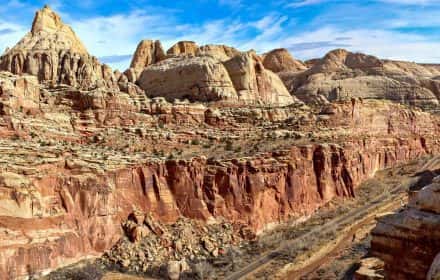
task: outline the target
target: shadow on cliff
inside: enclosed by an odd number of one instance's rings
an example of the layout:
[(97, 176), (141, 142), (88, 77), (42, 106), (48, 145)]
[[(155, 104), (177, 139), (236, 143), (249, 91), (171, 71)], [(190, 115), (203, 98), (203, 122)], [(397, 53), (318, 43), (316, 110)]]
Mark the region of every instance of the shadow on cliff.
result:
[(418, 191), (422, 189), (424, 187), (432, 183), (433, 179), (438, 176), (440, 175), (440, 169), (435, 169), (437, 170), (425, 170), (417, 173), (412, 177), (418, 177), (417, 181), (410, 186), (410, 191)]

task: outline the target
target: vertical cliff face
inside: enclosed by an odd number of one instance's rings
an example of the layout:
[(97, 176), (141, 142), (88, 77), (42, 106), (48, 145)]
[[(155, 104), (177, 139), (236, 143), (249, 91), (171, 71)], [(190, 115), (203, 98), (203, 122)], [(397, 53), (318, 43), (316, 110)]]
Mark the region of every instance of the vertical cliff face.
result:
[[(438, 260), (434, 261), (436, 257), (440, 252), (440, 177), (437, 177), (432, 183), (421, 190), (411, 195), (408, 206), (402, 211), (398, 213), (384, 217), (379, 220), (378, 224), (372, 233), (373, 237), (372, 242), (372, 254), (382, 259), (385, 263), (385, 272), (388, 279), (416, 280), (433, 279), (438, 279)], [(428, 275), (431, 265), (432, 267), (430, 275)]]
[(212, 162), (202, 158), (189, 161), (169, 161), (162, 163), (150, 163), (134, 167), (120, 169), (98, 174), (81, 172), (61, 163), (57, 166), (46, 167), (47, 175), (34, 178), (27, 178), (17, 174), (3, 174), (2, 180), (6, 185), (22, 178), (33, 195), (10, 186), (1, 188), (3, 205), (0, 209), (0, 225), (4, 229), (0, 236), (3, 245), (0, 249), (0, 275), (26, 275), (29, 269), (40, 271), (78, 260), (87, 255), (95, 255), (112, 246), (122, 234), (120, 223), (127, 218), (134, 208), (151, 213), (160, 221), (173, 222), (180, 216), (204, 220), (214, 220), (221, 217), (239, 225), (258, 231), (272, 223), (277, 223), (292, 217), (301, 217), (309, 214), (326, 202), (337, 196), (353, 196), (359, 183), (373, 174), (377, 170), (423, 155), (431, 148), (430, 143), (423, 143), (419, 137), (400, 141), (396, 139), (349, 142), (343, 148), (336, 145), (314, 145), (293, 147), (289, 150), (265, 154), (257, 157), (227, 161)]
[(157, 40), (156, 41), (148, 40), (144, 40), (139, 43), (131, 61), (130, 68), (133, 68), (138, 75), (142, 72), (144, 68), (148, 66), (159, 62), (165, 59), (166, 57), (165, 53), (162, 46), (161, 42)]

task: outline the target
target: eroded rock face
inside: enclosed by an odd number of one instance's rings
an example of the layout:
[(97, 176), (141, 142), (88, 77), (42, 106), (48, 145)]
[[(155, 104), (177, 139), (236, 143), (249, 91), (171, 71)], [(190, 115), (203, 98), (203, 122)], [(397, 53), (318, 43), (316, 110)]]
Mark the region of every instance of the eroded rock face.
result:
[[(0, 236), (9, 246), (7, 250), (0, 250), (0, 275), (8, 275), (13, 268), (18, 275), (26, 275), (29, 265), (35, 272), (77, 260), (84, 255), (98, 254), (114, 244), (122, 234), (120, 224), (135, 207), (143, 211), (153, 213), (162, 222), (173, 222), (181, 215), (195, 219), (207, 220), (213, 217), (222, 217), (239, 224), (248, 225), (254, 229), (261, 229), (268, 223), (294, 216), (300, 217), (312, 213), (315, 209), (336, 196), (351, 196), (359, 182), (369, 176), (376, 170), (425, 153), (419, 141), (404, 144), (376, 142), (366, 144), (352, 143), (346, 148), (327, 146), (294, 147), (290, 150), (244, 160), (208, 164), (203, 158), (190, 161), (171, 161), (161, 164), (148, 164), (141, 166), (110, 171), (104, 174), (72, 175), (62, 168), (40, 179), (26, 179), (27, 187), (41, 194), (41, 198), (28, 196), (24, 190), (13, 189), (5, 185), (0, 188), (4, 198), (0, 221), (6, 229)], [(384, 149), (377, 155), (377, 145)], [(13, 202), (17, 197), (21, 200), (20, 204)], [(34, 239), (32, 243), (25, 243), (30, 238)], [(74, 165), (66, 165), (71, 169), (75, 170)], [(40, 234), (45, 232), (44, 239)], [(48, 240), (47, 232), (51, 233)], [(15, 196), (10, 195), (15, 190)]]
[(440, 279), (440, 252), (435, 258), (430, 267), (430, 269), (426, 278), (428, 280), (433, 280)]
[(352, 53), (347, 51), (343, 49), (338, 49), (330, 52), (322, 59), (317, 62), (309, 71), (313, 73), (338, 72), (342, 72), (350, 69), (363, 71), (365, 72), (378, 73), (383, 66), (383, 62), (376, 57), (363, 54), (359, 53)]
[(438, 69), (434, 67), (429, 68), (413, 63), (390, 61), (383, 61), (373, 56), (357, 53), (352, 53), (345, 50), (334, 50), (326, 55), (323, 59), (315, 60), (310, 69), (301, 73), (288, 74), (284, 73), (280, 75), (290, 92), (306, 103), (321, 104), (328, 102), (353, 98), (376, 99), (385, 99), (426, 109), (436, 108), (439, 104), (437, 85), (434, 78), (438, 73)]
[(144, 68), (152, 64), (158, 63), (166, 58), (166, 56), (160, 41), (142, 40), (138, 45), (131, 62), (130, 68), (134, 68), (136, 72), (140, 74)]
[[(149, 160), (107, 150), (105, 157), (100, 158), (101, 150), (97, 154), (85, 152), (86, 144), (77, 151), (56, 146), (43, 146), (18, 152), (14, 148), (1, 151), (2, 161), (21, 163), (12, 170), (0, 173), (0, 223), (2, 228), (0, 238), (0, 275), (17, 277), (51, 269), (77, 261), (85, 256), (98, 255), (113, 246), (122, 234), (121, 223), (135, 210), (153, 215), (156, 221), (163, 223), (173, 223), (182, 216), (203, 221), (213, 221), (225, 219), (231, 223), (258, 232), (268, 224), (294, 217), (304, 217), (336, 196), (353, 197), (359, 184), (380, 169), (430, 153), (438, 152), (438, 144), (431, 134), (438, 135), (438, 123), (429, 114), (411, 111), (395, 104), (374, 104), (367, 106), (359, 102), (354, 104), (350, 102), (324, 110), (329, 128), (349, 131), (355, 135), (371, 133), (371, 137), (331, 144), (293, 145), (289, 148), (231, 160), (208, 160), (203, 157), (175, 160)], [(122, 96), (108, 96), (104, 93), (71, 92), (72, 107), (82, 115), (87, 113), (97, 116), (104, 112), (103, 125), (132, 125), (138, 116), (135, 106), (123, 107), (130, 103), (121, 102)], [(157, 113), (182, 127), (184, 116), (199, 126), (207, 119), (206, 108), (199, 108), (199, 114), (189, 105), (174, 106), (156, 99), (144, 118), (136, 121), (145, 123)], [(142, 228), (129, 228), (133, 241), (140, 240), (149, 233)], [(147, 216), (137, 215), (132, 218), (138, 223), (145, 223)], [(147, 222), (156, 235), (161, 233), (160, 226)], [(76, 132), (81, 133), (80, 127), (73, 123)], [(89, 133), (100, 126), (89, 127)], [(212, 113), (210, 119), (219, 115)], [(67, 99), (60, 104), (69, 104)]]
[(163, 96), (169, 100), (178, 99), (188, 99), (194, 101), (215, 101), (228, 99), (232, 100), (237, 99), (237, 95), (232, 83), (226, 70), (222, 63), (209, 56), (191, 57), (179, 56), (181, 57), (170, 58), (157, 64), (147, 67), (142, 73), (138, 81), (140, 87), (146, 91), (147, 95), (152, 96)]
[(101, 65), (97, 59), (87, 53), (86, 49), (70, 27), (64, 24), (56, 13), (52, 11), (49, 7), (45, 6), (43, 9), (37, 12), (33, 23), (32, 30), (15, 46), (4, 54), (0, 59), (0, 69), (6, 71), (16, 74), (30, 74), (38, 77), (39, 81), (60, 84), (65, 84), (80, 87), (86, 89), (99, 87), (118, 88), (117, 81), (107, 66)]
[[(253, 52), (242, 53), (230, 47), (209, 45), (200, 48), (193, 42), (181, 42), (173, 46), (166, 58), (158, 42), (142, 41), (130, 67), (125, 73), (115, 72), (89, 55), (71, 29), (47, 7), (37, 13), (32, 30), (20, 43), (1, 58), (0, 67), (17, 74), (0, 72), (0, 161), (4, 163), (0, 175), (0, 278), (10, 279), (36, 275), (101, 253), (114, 246), (124, 231), (133, 242), (141, 242), (154, 235), (153, 240), (165, 248), (172, 245), (177, 252), (184, 245), (175, 238), (162, 238), (167, 224), (174, 224), (183, 217), (201, 225), (202, 232), (206, 223), (225, 221), (252, 238), (271, 224), (294, 218), (304, 218), (335, 197), (353, 197), (358, 185), (378, 170), (422, 156), (439, 152), (439, 120), (436, 116), (386, 101), (365, 99), (389, 99), (408, 104), (431, 103), (424, 88), (438, 96), (438, 67), (379, 61), (372, 57), (338, 51), (310, 64), (313, 69), (293, 72), (283, 51), (274, 52), (270, 65), (289, 70), (283, 79), (296, 94), (303, 88), (305, 100), (312, 90), (326, 106), (309, 108), (291, 96), (277, 74), (267, 69), (262, 59)], [(218, 255), (220, 249), (214, 238), (204, 238), (196, 243), (212, 256)], [(438, 200), (426, 194), (417, 211), (437, 210)], [(229, 101), (200, 104), (176, 99), (196, 101)], [(336, 83), (342, 87), (340, 91), (332, 93)], [(123, 245), (117, 255), (126, 253)]]
[(221, 61), (226, 61), (239, 54), (240, 52), (236, 49), (235, 48), (223, 45), (204, 45), (206, 46), (201, 46), (198, 50), (197, 55), (208, 55), (212, 56)]
[[(440, 210), (439, 205), (440, 197), (439, 193), (440, 187), (440, 179), (438, 176), (430, 185), (426, 186), (415, 194), (410, 195), (410, 200), (408, 206), (402, 211), (396, 214), (390, 215), (380, 219), (376, 227), (373, 231), (372, 248), (372, 254), (382, 259), (385, 263), (385, 270), (387, 278), (392, 279), (432, 279), (432, 275), (435, 275), (437, 270), (435, 267), (438, 260), (435, 259), (440, 250), (440, 237), (438, 233), (440, 228)], [(430, 276), (428, 275), (431, 265), (433, 263)]]
[(6, 116), (6, 115), (13, 116), (15, 111), (21, 111), (30, 114), (36, 114), (40, 109), (40, 86), (36, 77), (27, 75), (19, 77), (17, 76), (13, 76), (4, 72), (0, 72), (0, 101), (1, 115)]
[(282, 82), (276, 74), (264, 68), (264, 66), (260, 58), (253, 52), (248, 52), (246, 53), (242, 53), (225, 62), (224, 64), (229, 74), (240, 99), (249, 102), (280, 105), (288, 105), (294, 102), (294, 100), (287, 90)]
[(196, 43), (192, 41), (180, 41), (174, 45), (167, 51), (167, 55), (171, 56), (186, 55), (194, 55), (198, 52), (198, 47)]
[(194, 101), (214, 101), (225, 100), (230, 101), (234, 100), (249, 104), (266, 104), (282, 106), (288, 105), (298, 101), (291, 96), (278, 76), (270, 71), (265, 69), (259, 57), (254, 52), (241, 53), (222, 63), (221, 61), (210, 55), (204, 55), (189, 57), (185, 55), (167, 59), (160, 63), (146, 67), (138, 81), (139, 86), (146, 91), (147, 95), (154, 96), (162, 96), (170, 100), (178, 98)]
[(263, 64), (265, 68), (272, 71), (276, 73), (281, 72), (297, 72), (306, 70), (307, 68), (305, 64), (298, 60), (294, 59), (287, 49), (276, 49), (264, 54), (263, 59)]
[[(59, 15), (54, 12), (46, 5), (43, 9), (37, 11), (33, 22), (31, 31), (32, 37), (25, 37), (24, 41), (29, 40), (26, 44), (21, 44), (23, 49), (24, 48), (31, 50), (35, 48), (41, 49), (48, 48), (57, 50), (64, 49), (70, 49), (72, 52), (80, 54), (87, 54), (87, 50), (71, 28), (63, 23)], [(46, 36), (56, 34), (58, 40), (53, 40), (52, 36)]]

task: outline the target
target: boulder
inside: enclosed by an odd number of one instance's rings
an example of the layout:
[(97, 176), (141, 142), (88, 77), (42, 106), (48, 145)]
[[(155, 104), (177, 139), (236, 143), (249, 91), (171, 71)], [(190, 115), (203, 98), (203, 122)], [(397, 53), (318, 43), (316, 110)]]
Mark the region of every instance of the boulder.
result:
[(169, 262), (167, 267), (168, 275), (168, 279), (173, 280), (179, 280), (182, 273), (190, 270), (189, 266), (185, 260), (181, 260), (183, 261), (171, 261)]
[(356, 271), (353, 278), (355, 280), (378, 280), (385, 279), (384, 275), (382, 275), (383, 268), (384, 264), (380, 259), (374, 258), (366, 258), (361, 260), (359, 267)]

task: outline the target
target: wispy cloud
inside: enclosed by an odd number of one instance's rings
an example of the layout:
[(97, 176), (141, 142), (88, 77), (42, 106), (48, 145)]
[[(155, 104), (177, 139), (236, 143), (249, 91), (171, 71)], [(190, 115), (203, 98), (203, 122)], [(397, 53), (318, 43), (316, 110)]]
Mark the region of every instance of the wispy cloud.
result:
[[(353, 51), (360, 51), (386, 58), (404, 59), (425, 62), (434, 62), (439, 59), (434, 50), (440, 49), (440, 30), (427, 33), (426, 28), (434, 29), (440, 26), (439, 9), (431, 8), (440, 4), (438, 0), (376, 0), (366, 1), (344, 0), (281, 0), (264, 2), (245, 0), (199, 0), (192, 2), (184, 1), (165, 7), (158, 3), (154, 6), (148, 6), (142, 1), (127, 0), (127, 5), (109, 10), (107, 6), (99, 8), (100, 2), (86, 0), (79, 8), (84, 9), (79, 12), (66, 4), (66, 0), (50, 0), (52, 7), (60, 13), (64, 21), (70, 24), (92, 54), (99, 57), (104, 62), (123, 70), (129, 65), (130, 57), (141, 39), (160, 39), (166, 49), (179, 40), (192, 40), (200, 44), (224, 44), (233, 46), (243, 50), (254, 49), (261, 53), (280, 47), (290, 48), (294, 56), (305, 59), (323, 56), (328, 51), (335, 48), (347, 48)], [(21, 0), (13, 0), (0, 7), (0, 49), (13, 45), (28, 31), (36, 8), (32, 2)], [(211, 13), (196, 4), (207, 3), (217, 5), (218, 11)], [(244, 13), (240, 10), (254, 8), (252, 13)], [(186, 3), (187, 10), (181, 8), (182, 3)], [(87, 17), (82, 11), (88, 11)], [(286, 5), (291, 8), (283, 9)]]
[(127, 60), (130, 60), (132, 56), (132, 54), (129, 54), (125, 55), (117, 55), (105, 56), (99, 57), (99, 60), (104, 63), (116, 63), (123, 62)]
[(305, 42), (295, 43), (289, 46), (286, 47), (293, 52), (301, 52), (306, 50), (310, 50), (328, 48), (348, 48), (352, 46), (352, 45), (344, 43), (339, 42), (337, 40), (333, 41), (323, 41)]
[(298, 0), (285, 6), (290, 7), (296, 7), (294, 8), (306, 6), (319, 4), (325, 2), (329, 0)]
[(0, 36), (2, 35), (11, 34), (15, 32), (15, 30), (11, 28), (3, 28), (5, 29), (0, 29)]
[(437, 0), (378, 0), (381, 2), (385, 3), (389, 3), (403, 5), (440, 5), (439, 1)]

